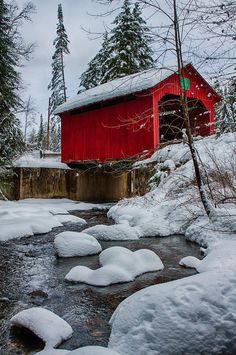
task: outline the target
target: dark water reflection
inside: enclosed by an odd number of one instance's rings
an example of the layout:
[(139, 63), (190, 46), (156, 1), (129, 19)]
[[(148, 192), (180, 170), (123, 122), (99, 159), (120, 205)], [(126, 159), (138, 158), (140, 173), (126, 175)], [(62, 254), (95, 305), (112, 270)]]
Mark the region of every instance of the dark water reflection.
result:
[(17, 354), (31, 354), (38, 350), (42, 349), (42, 343), (38, 341), (29, 334), (19, 334), (9, 328), (9, 320), (13, 315), (22, 310), (34, 306), (40, 306), (45, 307), (64, 318), (72, 327), (74, 331), (73, 337), (63, 344), (61, 348), (72, 350), (78, 347), (89, 345), (107, 345), (110, 329), (108, 322), (114, 310), (121, 301), (133, 293), (147, 286), (181, 278), (195, 273), (194, 270), (181, 268), (178, 263), (182, 257), (189, 255), (200, 257), (199, 247), (192, 243), (186, 242), (182, 236), (175, 236), (164, 238), (145, 238), (138, 241), (106, 242), (101, 242), (103, 249), (116, 245), (127, 247), (134, 251), (143, 248), (149, 248), (159, 255), (166, 268), (162, 271), (144, 274), (137, 278), (132, 282), (99, 288), (82, 284), (71, 284), (64, 281), (65, 274), (73, 267), (80, 264), (93, 268), (98, 268), (98, 256), (66, 258), (56, 259), (52, 242), (57, 233), (66, 230), (80, 231), (87, 227), (101, 223), (112, 224), (112, 220), (107, 220), (105, 212), (96, 211), (84, 212), (79, 211), (72, 214), (85, 218), (89, 224), (84, 227), (80, 227), (76, 225), (68, 225), (61, 228), (56, 228), (50, 233), (22, 239), (9, 241), (0, 245), (0, 351), (0, 355)]

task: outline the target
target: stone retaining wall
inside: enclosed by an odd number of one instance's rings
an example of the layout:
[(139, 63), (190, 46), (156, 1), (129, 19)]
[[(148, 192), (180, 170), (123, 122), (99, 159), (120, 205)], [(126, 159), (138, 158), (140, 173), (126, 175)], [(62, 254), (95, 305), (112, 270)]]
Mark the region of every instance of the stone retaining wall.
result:
[(100, 202), (117, 201), (125, 197), (145, 194), (149, 189), (148, 182), (153, 170), (153, 166), (149, 166), (144, 168), (135, 169), (131, 171), (127, 171), (111, 173), (98, 169), (90, 169), (86, 170), (72, 169), (38, 168), (16, 168), (14, 177), (9, 181), (9, 185), (5, 185), (2, 189), (5, 195), (11, 200), (16, 200), (28, 198), (67, 198), (82, 201), (95, 201)]

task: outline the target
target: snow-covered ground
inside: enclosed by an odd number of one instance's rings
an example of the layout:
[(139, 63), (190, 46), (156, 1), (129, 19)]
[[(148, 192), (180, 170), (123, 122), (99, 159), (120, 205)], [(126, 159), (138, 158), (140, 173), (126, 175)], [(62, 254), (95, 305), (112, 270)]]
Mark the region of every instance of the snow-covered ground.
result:
[(95, 238), (85, 233), (79, 232), (66, 231), (66, 232), (59, 233), (56, 237), (54, 241), (54, 246), (59, 257), (63, 257), (84, 256), (96, 254), (102, 251), (101, 246)]
[(61, 162), (61, 158), (59, 155), (55, 155), (50, 157), (42, 158), (40, 158), (40, 152), (38, 151), (31, 151), (33, 152), (28, 152), (24, 153), (21, 157), (16, 160), (15, 159), (14, 165), (15, 167), (32, 168), (48, 168), (63, 169), (67, 170), (70, 169), (67, 165)]
[(133, 252), (126, 248), (115, 246), (116, 247), (111, 247), (103, 251), (99, 256), (99, 260), (101, 267), (95, 270), (93, 270), (85, 266), (77, 266), (71, 269), (64, 279), (75, 282), (83, 282), (91, 285), (100, 286), (107, 286), (111, 284), (132, 281), (139, 275), (148, 272), (161, 270), (165, 267), (159, 257), (153, 251), (146, 249), (141, 249)]
[(87, 222), (83, 219), (69, 214), (69, 211), (74, 210), (87, 210), (95, 208), (106, 209), (108, 205), (104, 204), (95, 204), (79, 202), (66, 199), (24, 199), (26, 200), (14, 201), (4, 201), (0, 200), (0, 241), (4, 241), (15, 238), (19, 238), (25, 236), (30, 236), (36, 234), (49, 232), (52, 228), (62, 226), (62, 223), (68, 223), (66, 222), (84, 224)]
[[(200, 202), (194, 178), (192, 164), (187, 146), (180, 144), (166, 147), (155, 154), (149, 161), (157, 161), (156, 173), (152, 180), (152, 191), (143, 197), (121, 201), (108, 212), (119, 223), (128, 223), (133, 228), (138, 229), (142, 237), (150, 235), (162, 236), (180, 233), (185, 235), (186, 239), (199, 243), (206, 257), (201, 261), (188, 255), (179, 262), (182, 266), (195, 268), (199, 274), (183, 279), (149, 287), (138, 292), (129, 297), (120, 304), (111, 318), (112, 330), (109, 343), (109, 347), (123, 354), (131, 355), (152, 354), (187, 354), (191, 355), (204, 354), (232, 354), (236, 353), (236, 215), (235, 197), (236, 177), (235, 171), (236, 167), (236, 134), (231, 133), (216, 139), (212, 137), (200, 140), (195, 143), (201, 160), (208, 172), (207, 178), (203, 168), (209, 199), (213, 196), (216, 204), (212, 215), (208, 218), (205, 214)], [(159, 181), (159, 186), (155, 187), (155, 181)]]

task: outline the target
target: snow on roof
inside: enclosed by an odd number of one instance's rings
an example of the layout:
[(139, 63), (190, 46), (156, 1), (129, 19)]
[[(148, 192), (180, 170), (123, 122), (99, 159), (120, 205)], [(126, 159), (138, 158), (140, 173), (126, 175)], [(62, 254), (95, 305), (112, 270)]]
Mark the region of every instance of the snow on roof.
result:
[(153, 69), (147, 70), (142, 72), (123, 77), (98, 86), (85, 91), (80, 93), (76, 96), (65, 103), (59, 106), (54, 112), (54, 114), (58, 114), (75, 109), (106, 100), (123, 96), (133, 93), (142, 91), (151, 88), (159, 83), (178, 70), (176, 67), (169, 67), (171, 68)]

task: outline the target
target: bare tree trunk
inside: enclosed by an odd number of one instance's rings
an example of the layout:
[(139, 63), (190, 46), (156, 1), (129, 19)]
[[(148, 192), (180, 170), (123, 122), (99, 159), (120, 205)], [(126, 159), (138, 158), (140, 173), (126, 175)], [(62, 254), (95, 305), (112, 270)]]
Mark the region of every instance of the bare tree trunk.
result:
[(178, 16), (177, 11), (176, 0), (173, 0), (174, 14), (174, 24), (175, 40), (177, 61), (178, 67), (178, 71), (180, 91), (180, 100), (186, 131), (187, 138), (195, 172), (197, 184), (199, 191), (200, 197), (205, 210), (208, 216), (209, 216), (213, 209), (213, 207), (209, 201), (207, 197), (201, 175), (197, 158), (197, 154), (194, 146), (192, 134), (191, 130), (189, 114), (187, 97), (185, 87), (183, 87), (183, 83), (182, 78), (184, 77), (183, 68), (184, 68), (182, 54), (181, 41), (179, 27)]
[(51, 100), (49, 97), (48, 108), (48, 114), (47, 129), (47, 134), (46, 149), (49, 150), (50, 144), (50, 131), (51, 127), (50, 129), (51, 124), (50, 126), (51, 114)]
[(64, 62), (63, 53), (61, 49), (61, 55), (62, 71), (63, 86), (64, 94), (64, 101), (66, 102), (67, 97), (66, 96), (66, 92), (65, 79), (64, 66)]

